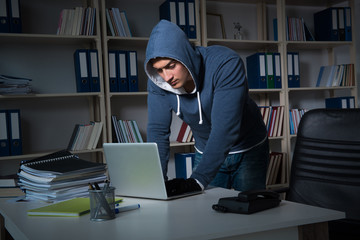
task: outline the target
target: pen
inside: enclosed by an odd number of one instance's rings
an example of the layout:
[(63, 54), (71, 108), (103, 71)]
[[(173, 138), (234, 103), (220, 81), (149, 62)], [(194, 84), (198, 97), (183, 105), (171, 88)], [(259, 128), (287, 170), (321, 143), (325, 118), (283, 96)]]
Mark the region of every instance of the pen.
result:
[(133, 210), (140, 208), (140, 204), (133, 204), (135, 205), (130, 205), (121, 207), (117, 207), (115, 208), (115, 212), (116, 214), (122, 212)]

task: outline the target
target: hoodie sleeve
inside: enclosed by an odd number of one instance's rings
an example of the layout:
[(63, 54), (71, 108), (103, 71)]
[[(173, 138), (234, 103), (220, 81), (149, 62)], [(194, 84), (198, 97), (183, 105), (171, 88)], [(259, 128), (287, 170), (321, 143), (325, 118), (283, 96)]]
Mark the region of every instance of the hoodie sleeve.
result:
[(169, 158), (170, 147), (169, 144), (170, 128), (172, 117), (171, 109), (166, 99), (166, 95), (163, 90), (158, 87), (150, 80), (148, 80), (148, 115), (147, 138), (148, 142), (157, 142), (160, 157), (164, 179), (167, 180), (167, 169)]
[(197, 168), (191, 176), (201, 182), (205, 187), (212, 181), (221, 165), (227, 156), (232, 146), (236, 145), (239, 140), (240, 131), (245, 109), (248, 94), (248, 90), (244, 67), (242, 60), (237, 56), (233, 56), (224, 61), (222, 64), (218, 65), (212, 80), (213, 84), (213, 101), (211, 113), (211, 131), (203, 153), (202, 159)]

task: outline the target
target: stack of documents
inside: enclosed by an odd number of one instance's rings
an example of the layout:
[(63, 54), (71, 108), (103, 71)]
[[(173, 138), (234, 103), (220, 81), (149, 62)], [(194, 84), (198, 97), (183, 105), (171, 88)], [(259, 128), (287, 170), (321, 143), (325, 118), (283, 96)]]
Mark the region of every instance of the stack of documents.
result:
[(31, 79), (22, 78), (10, 76), (2, 75), (0, 75), (0, 94), (26, 94), (32, 92), (31, 86), (30, 85)]
[(58, 201), (73, 198), (75, 197), (88, 196), (88, 183), (91, 182), (103, 183), (107, 178), (105, 174), (106, 168), (106, 164), (92, 162), (81, 159), (67, 151), (61, 151), (33, 160), (22, 162), (20, 167), (19, 176), (19, 185), (21, 189), (25, 191), (27, 199), (38, 199), (46, 201)]

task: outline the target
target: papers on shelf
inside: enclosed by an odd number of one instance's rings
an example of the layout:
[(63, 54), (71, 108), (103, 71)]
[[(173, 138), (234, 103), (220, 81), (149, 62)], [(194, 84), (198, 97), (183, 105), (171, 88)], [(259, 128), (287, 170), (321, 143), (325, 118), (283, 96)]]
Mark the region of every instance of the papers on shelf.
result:
[(0, 94), (25, 94), (33, 92), (30, 85), (31, 79), (17, 77), (4, 75), (0, 75)]

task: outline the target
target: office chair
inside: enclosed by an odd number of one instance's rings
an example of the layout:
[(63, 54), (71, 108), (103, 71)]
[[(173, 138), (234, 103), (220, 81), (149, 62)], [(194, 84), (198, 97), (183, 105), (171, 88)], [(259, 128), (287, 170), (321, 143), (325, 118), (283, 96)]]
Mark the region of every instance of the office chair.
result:
[(360, 239), (360, 109), (317, 109), (306, 112), (301, 120), (298, 131), (292, 163), (289, 188), (287, 192), (286, 200), (342, 211), (346, 213), (346, 219), (329, 222), (329, 239), (339, 239), (343, 240), (350, 239)]

